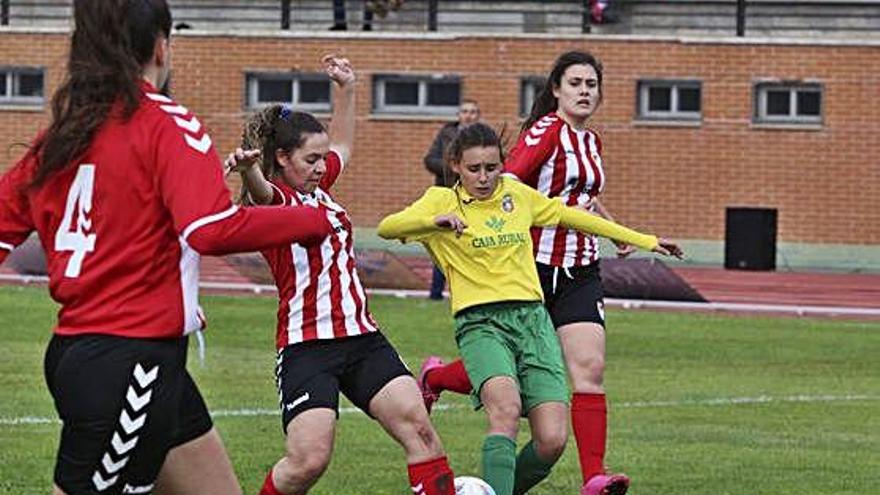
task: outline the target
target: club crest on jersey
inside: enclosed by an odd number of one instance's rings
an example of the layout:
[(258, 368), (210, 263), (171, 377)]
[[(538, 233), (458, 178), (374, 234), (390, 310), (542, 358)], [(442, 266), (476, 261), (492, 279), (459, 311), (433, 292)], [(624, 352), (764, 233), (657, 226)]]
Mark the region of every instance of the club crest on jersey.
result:
[(503, 211), (507, 213), (511, 213), (515, 208), (513, 199), (510, 194), (505, 194), (502, 199), (501, 203), (501, 207)]

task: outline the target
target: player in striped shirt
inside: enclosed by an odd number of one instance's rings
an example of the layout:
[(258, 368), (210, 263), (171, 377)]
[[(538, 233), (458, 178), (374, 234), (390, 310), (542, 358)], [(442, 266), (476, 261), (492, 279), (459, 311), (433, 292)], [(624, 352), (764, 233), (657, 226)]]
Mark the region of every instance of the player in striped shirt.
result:
[(202, 124), (189, 110), (156, 90), (169, 79), (171, 14), (164, 0), (76, 0), (67, 73), (52, 98), (52, 121), (20, 162), (0, 178), (0, 260), (36, 230), (46, 253), (50, 295), (61, 306), (44, 361), (46, 381), (62, 424), (54, 474), (54, 494), (158, 493), (240, 495), (241, 490), (201, 394), (186, 369), (187, 335), (205, 326), (198, 304), (199, 255), (259, 250), (295, 241), (313, 244), (328, 236), (331, 227), (324, 217), (307, 208), (241, 208), (232, 204), (222, 173), (222, 165)]
[[(630, 481), (624, 474), (605, 473), (604, 460), (606, 445), (607, 411), (603, 381), (605, 357), (604, 305), (598, 258), (598, 245), (596, 236), (559, 226), (543, 226), (531, 231), (544, 298), (563, 348), (570, 379), (574, 389), (571, 399), (571, 422), (578, 449), (584, 485), (583, 495), (620, 495), (627, 491)], [(597, 198), (605, 186), (601, 141), (597, 133), (588, 127), (589, 120), (602, 101), (602, 65), (590, 54), (573, 50), (563, 54), (557, 59), (522, 128), (522, 132), (505, 163), (505, 173), (536, 189), (548, 197), (557, 199), (566, 205), (597, 213), (608, 219), (613, 220)], [(467, 394), (471, 386), (460, 360), (445, 365), (438, 357), (430, 356), (424, 363), (418, 378), (428, 408), (444, 389)], [(620, 257), (630, 255), (634, 249), (625, 243), (615, 242)]]
[[(479, 122), (459, 131), (447, 150), (447, 161), (461, 179), (453, 188), (430, 187), (421, 199), (400, 212), (386, 217), (377, 228), (380, 237), (422, 242), (450, 282), (451, 304), (456, 326), (455, 339), (473, 388), (472, 395), (476, 407), (485, 406), (490, 426), (483, 445), (483, 476), (498, 495), (524, 494), (547, 476), (564, 449), (568, 431), (566, 402), (569, 396), (561, 349), (550, 316), (542, 303), (544, 297), (532, 252), (532, 241), (528, 231), (534, 226), (561, 226), (608, 237), (663, 254), (682, 254), (675, 244), (652, 236), (641, 234), (545, 196), (514, 178), (501, 177), (501, 143), (491, 128)], [(516, 455), (515, 442), (520, 415), (527, 416), (533, 437)]]
[(308, 246), (297, 243), (261, 252), (269, 264), (280, 294), (276, 334), (277, 364), (276, 370), (286, 442), (286, 454), (267, 475), (260, 495), (303, 494), (315, 483), (330, 461), (338, 412), (339, 392), (345, 394), (354, 404), (379, 422), (404, 447), (413, 494), (454, 494), (453, 477), (438, 436), (430, 422), (414, 378), (380, 330), (368, 308), (366, 295), (357, 273), (354, 254), (352, 221), (344, 208), (329, 192), (347, 163), (354, 140), (354, 97), (355, 75), (347, 59), (327, 55), (322, 61), (334, 88), (334, 105), (329, 132), (311, 115), (280, 105), (270, 106), (252, 116), (246, 124), (242, 148), (228, 156), (227, 166), (240, 172), (246, 192), (244, 200), (259, 204), (303, 205), (327, 216), (335, 231), (320, 245)]

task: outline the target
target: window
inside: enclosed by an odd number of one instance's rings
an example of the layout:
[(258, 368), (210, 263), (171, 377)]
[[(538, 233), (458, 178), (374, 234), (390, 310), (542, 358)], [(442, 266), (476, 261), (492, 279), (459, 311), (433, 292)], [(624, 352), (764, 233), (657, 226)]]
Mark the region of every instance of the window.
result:
[(754, 121), (761, 123), (822, 124), (822, 85), (815, 83), (773, 83), (758, 83), (755, 87), (755, 110)]
[(457, 111), (461, 101), (461, 82), (459, 78), (446, 76), (413, 76), (379, 75), (374, 77), (374, 97), (373, 110), (378, 113), (395, 113), (433, 115), (454, 115)]
[(256, 108), (275, 103), (287, 103), (292, 105), (295, 110), (314, 112), (329, 112), (331, 108), (331, 99), (330, 80), (326, 75), (320, 74), (294, 73), (250, 73), (246, 75), (247, 101), (248, 108)]
[(520, 94), (520, 116), (527, 117), (531, 111), (532, 106), (535, 99), (543, 88), (546, 82), (545, 78), (537, 76), (528, 76), (521, 79)]
[(25, 105), (41, 106), (44, 102), (44, 69), (40, 68), (0, 68), (0, 104)]
[(701, 83), (697, 81), (648, 80), (638, 81), (637, 104), (637, 112), (638, 118), (648, 120), (701, 120)]

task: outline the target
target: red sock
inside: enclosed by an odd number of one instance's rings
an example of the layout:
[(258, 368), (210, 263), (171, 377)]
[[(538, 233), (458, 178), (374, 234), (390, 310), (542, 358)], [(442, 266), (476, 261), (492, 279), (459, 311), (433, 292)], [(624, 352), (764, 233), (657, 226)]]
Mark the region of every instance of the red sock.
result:
[(272, 479), (272, 471), (270, 470), (267, 475), (263, 485), (258, 495), (284, 495), (276, 488)]
[(435, 459), (415, 464), (408, 465), (408, 470), (411, 487), (414, 495), (455, 495), (454, 481), (454, 475), (449, 466), (445, 456)]
[(604, 458), (606, 446), (607, 411), (605, 394), (597, 394), (575, 393), (572, 397), (572, 405), (571, 410), (572, 426), (577, 446), (581, 469), (584, 481), (586, 482), (595, 475), (604, 472)]
[(471, 383), (461, 359), (459, 359), (441, 367), (432, 370), (427, 374), (426, 381), (428, 386), (433, 390), (437, 392), (448, 390), (463, 394), (469, 394), (472, 389)]

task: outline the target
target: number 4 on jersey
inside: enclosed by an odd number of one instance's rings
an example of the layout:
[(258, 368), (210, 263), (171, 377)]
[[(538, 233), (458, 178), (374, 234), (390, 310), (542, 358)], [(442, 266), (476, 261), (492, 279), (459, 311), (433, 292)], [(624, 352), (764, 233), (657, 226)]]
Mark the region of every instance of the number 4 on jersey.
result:
[(54, 247), (56, 251), (73, 251), (68, 263), (64, 275), (68, 278), (76, 278), (80, 275), (82, 263), (86, 253), (94, 251), (95, 247), (96, 236), (94, 232), (86, 234), (86, 231), (91, 229), (91, 220), (88, 216), (92, 208), (92, 199), (94, 186), (95, 166), (91, 164), (84, 164), (79, 166), (76, 176), (68, 192), (63, 219), (56, 232)]

